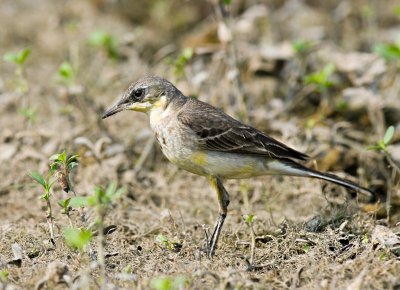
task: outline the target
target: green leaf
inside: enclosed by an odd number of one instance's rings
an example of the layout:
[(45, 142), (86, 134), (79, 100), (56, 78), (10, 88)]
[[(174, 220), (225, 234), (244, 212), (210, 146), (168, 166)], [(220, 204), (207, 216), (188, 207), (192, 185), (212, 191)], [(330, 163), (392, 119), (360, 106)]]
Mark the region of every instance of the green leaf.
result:
[(298, 40), (294, 42), (293, 41), (292, 46), (293, 50), (298, 54), (303, 54), (309, 51), (314, 45), (310, 41), (302, 40)]
[(70, 227), (64, 230), (64, 237), (66, 241), (69, 246), (77, 249), (82, 250), (90, 243), (92, 236), (92, 232), (88, 230), (84, 229), (79, 229)]
[(156, 236), (156, 241), (161, 244), (165, 246), (166, 246), (170, 243), (168, 239), (168, 237), (167, 239), (164, 235), (160, 234)]
[(330, 64), (325, 65), (323, 69), (320, 71), (307, 75), (304, 80), (306, 84), (314, 84), (320, 87), (328, 88), (332, 86), (333, 84), (330, 80), (331, 75), (333, 74), (335, 70), (335, 65), (332, 63), (328, 63)]
[(385, 135), (384, 136), (383, 141), (385, 145), (388, 145), (392, 139), (394, 135), (395, 130), (394, 126), (390, 126), (386, 131)]
[(64, 209), (67, 209), (69, 206), (69, 204), (71, 200), (71, 198), (68, 198), (64, 200), (59, 200), (58, 203), (58, 205)]
[(387, 44), (376, 44), (373, 49), (374, 53), (375, 52), (387, 60), (396, 60), (400, 59), (400, 44), (398, 43), (391, 43)]
[(73, 70), (71, 64), (68, 62), (64, 62), (60, 65), (59, 70), (59, 75), (64, 78), (69, 79), (73, 76)]
[(65, 149), (63, 152), (56, 154), (52, 155), (49, 159), (53, 162), (57, 162), (65, 164), (67, 156), (66, 153)]
[(88, 205), (88, 198), (86, 197), (79, 196), (75, 197), (72, 197), (69, 203), (69, 206), (74, 207), (72, 208), (84, 207)]
[(71, 171), (71, 170), (79, 165), (77, 162), (70, 162), (72, 163), (68, 163), (67, 169), (69, 170), (67, 171)]
[(9, 53), (4, 54), (3, 56), (3, 60), (10, 62), (16, 63), (17, 65), (17, 61), (18, 57), (16, 53), (9, 52)]
[(12, 52), (4, 54), (3, 58), (5, 61), (12, 62), (16, 64), (21, 65), (24, 63), (31, 52), (31, 50), (29, 49), (24, 49), (17, 53), (14, 53)]
[(100, 48), (104, 48), (107, 52), (108, 56), (115, 59), (119, 57), (119, 53), (117, 49), (117, 41), (115, 37), (108, 33), (103, 31), (95, 31), (90, 35), (89, 39), (89, 43), (90, 43), (95, 46)]
[(68, 158), (67, 163), (72, 162), (78, 162), (79, 155), (73, 155)]
[(155, 290), (172, 290), (172, 284), (173, 282), (171, 278), (167, 277), (156, 277), (152, 279), (150, 285), (151, 283), (151, 288)]
[(40, 173), (36, 172), (32, 172), (29, 174), (31, 178), (37, 182), (45, 188), (47, 187), (47, 183), (43, 176)]
[(250, 215), (244, 215), (243, 217), (245, 221), (245, 222), (248, 226), (252, 225), (255, 219), (255, 216), (252, 214), (248, 214)]

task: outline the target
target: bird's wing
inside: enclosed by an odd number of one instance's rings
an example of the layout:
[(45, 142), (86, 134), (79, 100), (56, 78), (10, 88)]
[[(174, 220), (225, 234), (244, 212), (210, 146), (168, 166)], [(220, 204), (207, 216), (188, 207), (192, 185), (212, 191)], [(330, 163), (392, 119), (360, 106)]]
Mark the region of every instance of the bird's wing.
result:
[(190, 101), (185, 104), (184, 109), (179, 112), (177, 118), (182, 124), (188, 127), (197, 135), (201, 149), (215, 151), (245, 154), (255, 154), (267, 156), (273, 158), (290, 158), (302, 160), (306, 160), (308, 156), (291, 148), (256, 129), (240, 122), (227, 115), (209, 104), (191, 98)]

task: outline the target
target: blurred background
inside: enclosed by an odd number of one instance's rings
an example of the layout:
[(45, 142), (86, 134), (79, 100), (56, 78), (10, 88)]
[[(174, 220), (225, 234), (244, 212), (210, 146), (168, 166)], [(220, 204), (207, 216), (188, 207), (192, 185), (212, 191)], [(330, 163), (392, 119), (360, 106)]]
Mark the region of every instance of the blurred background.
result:
[[(97, 185), (105, 187), (112, 181), (125, 188), (125, 194), (114, 207), (107, 222), (117, 224), (118, 230), (107, 238), (108, 250), (120, 253), (108, 259), (109, 274), (120, 287), (150, 287), (152, 276), (185, 274), (188, 282), (182, 288), (233, 287), (260, 287), (268, 282), (275, 287), (332, 288), (353, 285), (363, 266), (383, 254), (371, 246), (360, 248), (362, 237), (371, 236), (377, 224), (396, 232), (400, 214), (400, 2), (389, 0), (320, 1), (190, 0), (164, 0), (132, 1), (126, 0), (52, 1), (1, 0), (0, 5), (0, 123), (0, 217), (2, 221), (0, 255), (0, 268), (9, 270), (10, 284), (21, 287), (35, 285), (50, 260), (68, 261), (69, 252), (59, 248), (49, 251), (49, 245), (43, 242), (47, 235), (45, 208), (39, 190), (28, 175), (31, 171), (47, 172), (50, 156), (63, 150), (80, 156), (78, 168), (71, 172), (71, 181), (77, 194), (85, 196)], [(354, 193), (319, 181), (282, 177), (267, 177), (226, 183), (231, 196), (231, 207), (216, 261), (205, 265), (216, 276), (215, 281), (204, 273), (204, 265), (198, 262), (199, 248), (204, 234), (200, 224), (212, 225), (217, 213), (217, 202), (211, 191), (204, 186), (205, 179), (179, 170), (164, 158), (155, 142), (145, 114), (125, 112), (106, 120), (99, 119), (104, 110), (115, 102), (130, 84), (146, 74), (159, 75), (174, 83), (184, 94), (199, 98), (256, 127), (277, 139), (311, 156), (308, 166), (335, 173), (376, 191), (376, 196), (369, 202), (360, 202)], [(259, 264), (269, 264), (255, 273), (240, 272), (230, 275), (225, 268), (240, 270), (249, 249), (239, 243), (249, 235), (241, 216), (250, 213), (257, 215), (255, 230), (259, 238)], [(399, 267), (395, 256), (385, 255), (383, 268), (370, 269), (361, 285), (379, 288), (400, 283), (395, 274)], [(338, 261), (339, 253), (317, 261), (332, 240), (338, 242), (344, 230), (349, 244), (359, 249)], [(321, 241), (308, 244), (315, 247), (315, 256), (299, 257), (299, 253), (307, 253), (295, 232), (308, 230), (322, 232)], [(159, 232), (184, 245), (180, 253), (165, 253), (158, 248), (154, 238)], [(20, 243), (27, 257), (21, 268), (5, 266), (12, 255), (10, 244)], [(55, 204), (56, 235), (61, 236), (66, 221)], [(128, 265), (137, 278), (127, 282), (117, 277)], [(70, 266), (70, 271), (75, 274), (86, 267), (85, 260)], [(55, 187), (55, 200), (69, 196)], [(306, 276), (296, 275), (307, 265)], [(355, 270), (346, 277), (346, 268)], [(347, 268), (340, 266), (343, 261), (349, 262)], [(287, 250), (286, 257), (279, 254)]]

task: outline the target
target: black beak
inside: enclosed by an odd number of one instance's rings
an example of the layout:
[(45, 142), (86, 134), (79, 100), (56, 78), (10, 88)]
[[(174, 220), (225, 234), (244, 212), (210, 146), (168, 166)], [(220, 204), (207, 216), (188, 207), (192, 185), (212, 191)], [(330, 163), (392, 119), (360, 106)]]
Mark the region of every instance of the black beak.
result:
[(110, 116), (122, 111), (126, 109), (126, 104), (117, 103), (117, 104), (110, 108), (104, 112), (101, 118), (104, 119)]

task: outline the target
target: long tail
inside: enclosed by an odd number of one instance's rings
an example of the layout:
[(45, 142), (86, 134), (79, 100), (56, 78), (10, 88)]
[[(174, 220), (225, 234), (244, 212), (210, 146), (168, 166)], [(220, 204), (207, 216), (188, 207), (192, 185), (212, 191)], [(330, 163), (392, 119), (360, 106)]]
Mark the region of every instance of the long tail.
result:
[(332, 174), (322, 172), (308, 168), (290, 159), (282, 158), (284, 159), (279, 159), (280, 167), (279, 165), (281, 171), (284, 167), (287, 175), (300, 176), (308, 177), (317, 178), (331, 182), (367, 195), (368, 197), (372, 197), (376, 194), (374, 192), (366, 188), (362, 187), (355, 183)]

